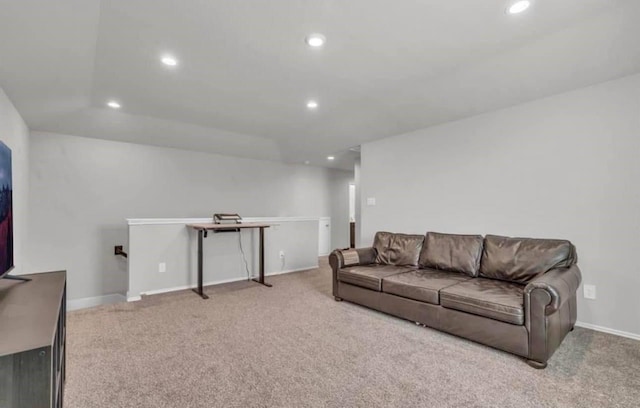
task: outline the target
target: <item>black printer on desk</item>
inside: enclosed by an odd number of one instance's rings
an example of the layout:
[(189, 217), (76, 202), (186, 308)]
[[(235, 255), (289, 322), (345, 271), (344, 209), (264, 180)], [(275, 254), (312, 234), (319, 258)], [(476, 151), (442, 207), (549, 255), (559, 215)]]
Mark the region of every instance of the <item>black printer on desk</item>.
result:
[[(213, 220), (214, 224), (242, 224), (242, 218), (239, 214), (231, 213), (217, 213), (213, 215)], [(214, 230), (215, 233), (226, 232), (239, 232), (239, 229), (227, 229), (223, 230)]]

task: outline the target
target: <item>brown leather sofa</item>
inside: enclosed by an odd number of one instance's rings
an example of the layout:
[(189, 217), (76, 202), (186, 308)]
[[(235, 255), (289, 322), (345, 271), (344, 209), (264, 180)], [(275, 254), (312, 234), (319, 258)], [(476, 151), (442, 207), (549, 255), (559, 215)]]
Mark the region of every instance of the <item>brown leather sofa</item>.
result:
[(581, 281), (575, 248), (569, 241), (472, 235), (454, 235), (429, 232), (425, 236), (377, 232), (372, 248), (333, 251), (329, 258), (333, 271), (333, 293), (336, 300), (346, 300), (462, 337), (524, 357), (533, 368), (545, 368), (549, 359), (576, 322), (576, 292)]

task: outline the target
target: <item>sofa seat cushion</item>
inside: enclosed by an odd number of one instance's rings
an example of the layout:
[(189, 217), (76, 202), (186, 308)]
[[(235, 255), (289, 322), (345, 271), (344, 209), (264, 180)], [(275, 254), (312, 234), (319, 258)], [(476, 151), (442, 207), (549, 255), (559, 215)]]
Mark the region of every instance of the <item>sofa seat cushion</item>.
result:
[(366, 288), (378, 291), (381, 291), (382, 287), (382, 279), (393, 275), (413, 270), (409, 267), (402, 267), (391, 265), (370, 264), (372, 265), (346, 267), (338, 271), (338, 279), (339, 281)]
[(440, 290), (472, 278), (460, 273), (442, 271), (433, 269), (420, 269), (402, 273), (383, 278), (382, 289), (383, 292), (415, 300), (438, 305), (440, 304), (440, 298), (439, 294)]
[(475, 278), (470, 280), (451, 286), (440, 291), (440, 302), (443, 307), (466, 312), (513, 324), (524, 325), (523, 285), (503, 281), (480, 278)]

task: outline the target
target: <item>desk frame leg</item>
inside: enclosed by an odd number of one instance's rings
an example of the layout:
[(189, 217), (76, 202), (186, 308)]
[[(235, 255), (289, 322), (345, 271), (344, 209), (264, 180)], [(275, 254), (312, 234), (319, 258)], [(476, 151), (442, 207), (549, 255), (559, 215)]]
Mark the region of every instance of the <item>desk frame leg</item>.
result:
[(264, 281), (264, 227), (260, 227), (259, 230), (259, 279), (252, 279), (253, 281), (261, 284), (268, 287), (272, 287), (272, 285)]
[(203, 291), (203, 240), (204, 230), (198, 230), (198, 288), (192, 290), (196, 293), (203, 299), (210, 299)]

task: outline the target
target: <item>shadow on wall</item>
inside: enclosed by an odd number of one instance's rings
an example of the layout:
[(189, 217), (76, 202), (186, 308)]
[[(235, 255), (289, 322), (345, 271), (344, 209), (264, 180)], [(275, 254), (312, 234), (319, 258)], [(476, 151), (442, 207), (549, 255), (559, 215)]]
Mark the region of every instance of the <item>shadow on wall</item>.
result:
[(111, 226), (101, 226), (99, 233), (99, 263), (102, 267), (100, 281), (102, 285), (102, 291), (106, 294), (117, 293), (126, 295), (128, 282), (128, 269), (127, 258), (114, 255), (114, 246), (119, 245), (123, 245), (126, 253), (128, 248), (128, 229), (126, 225), (115, 225)]

